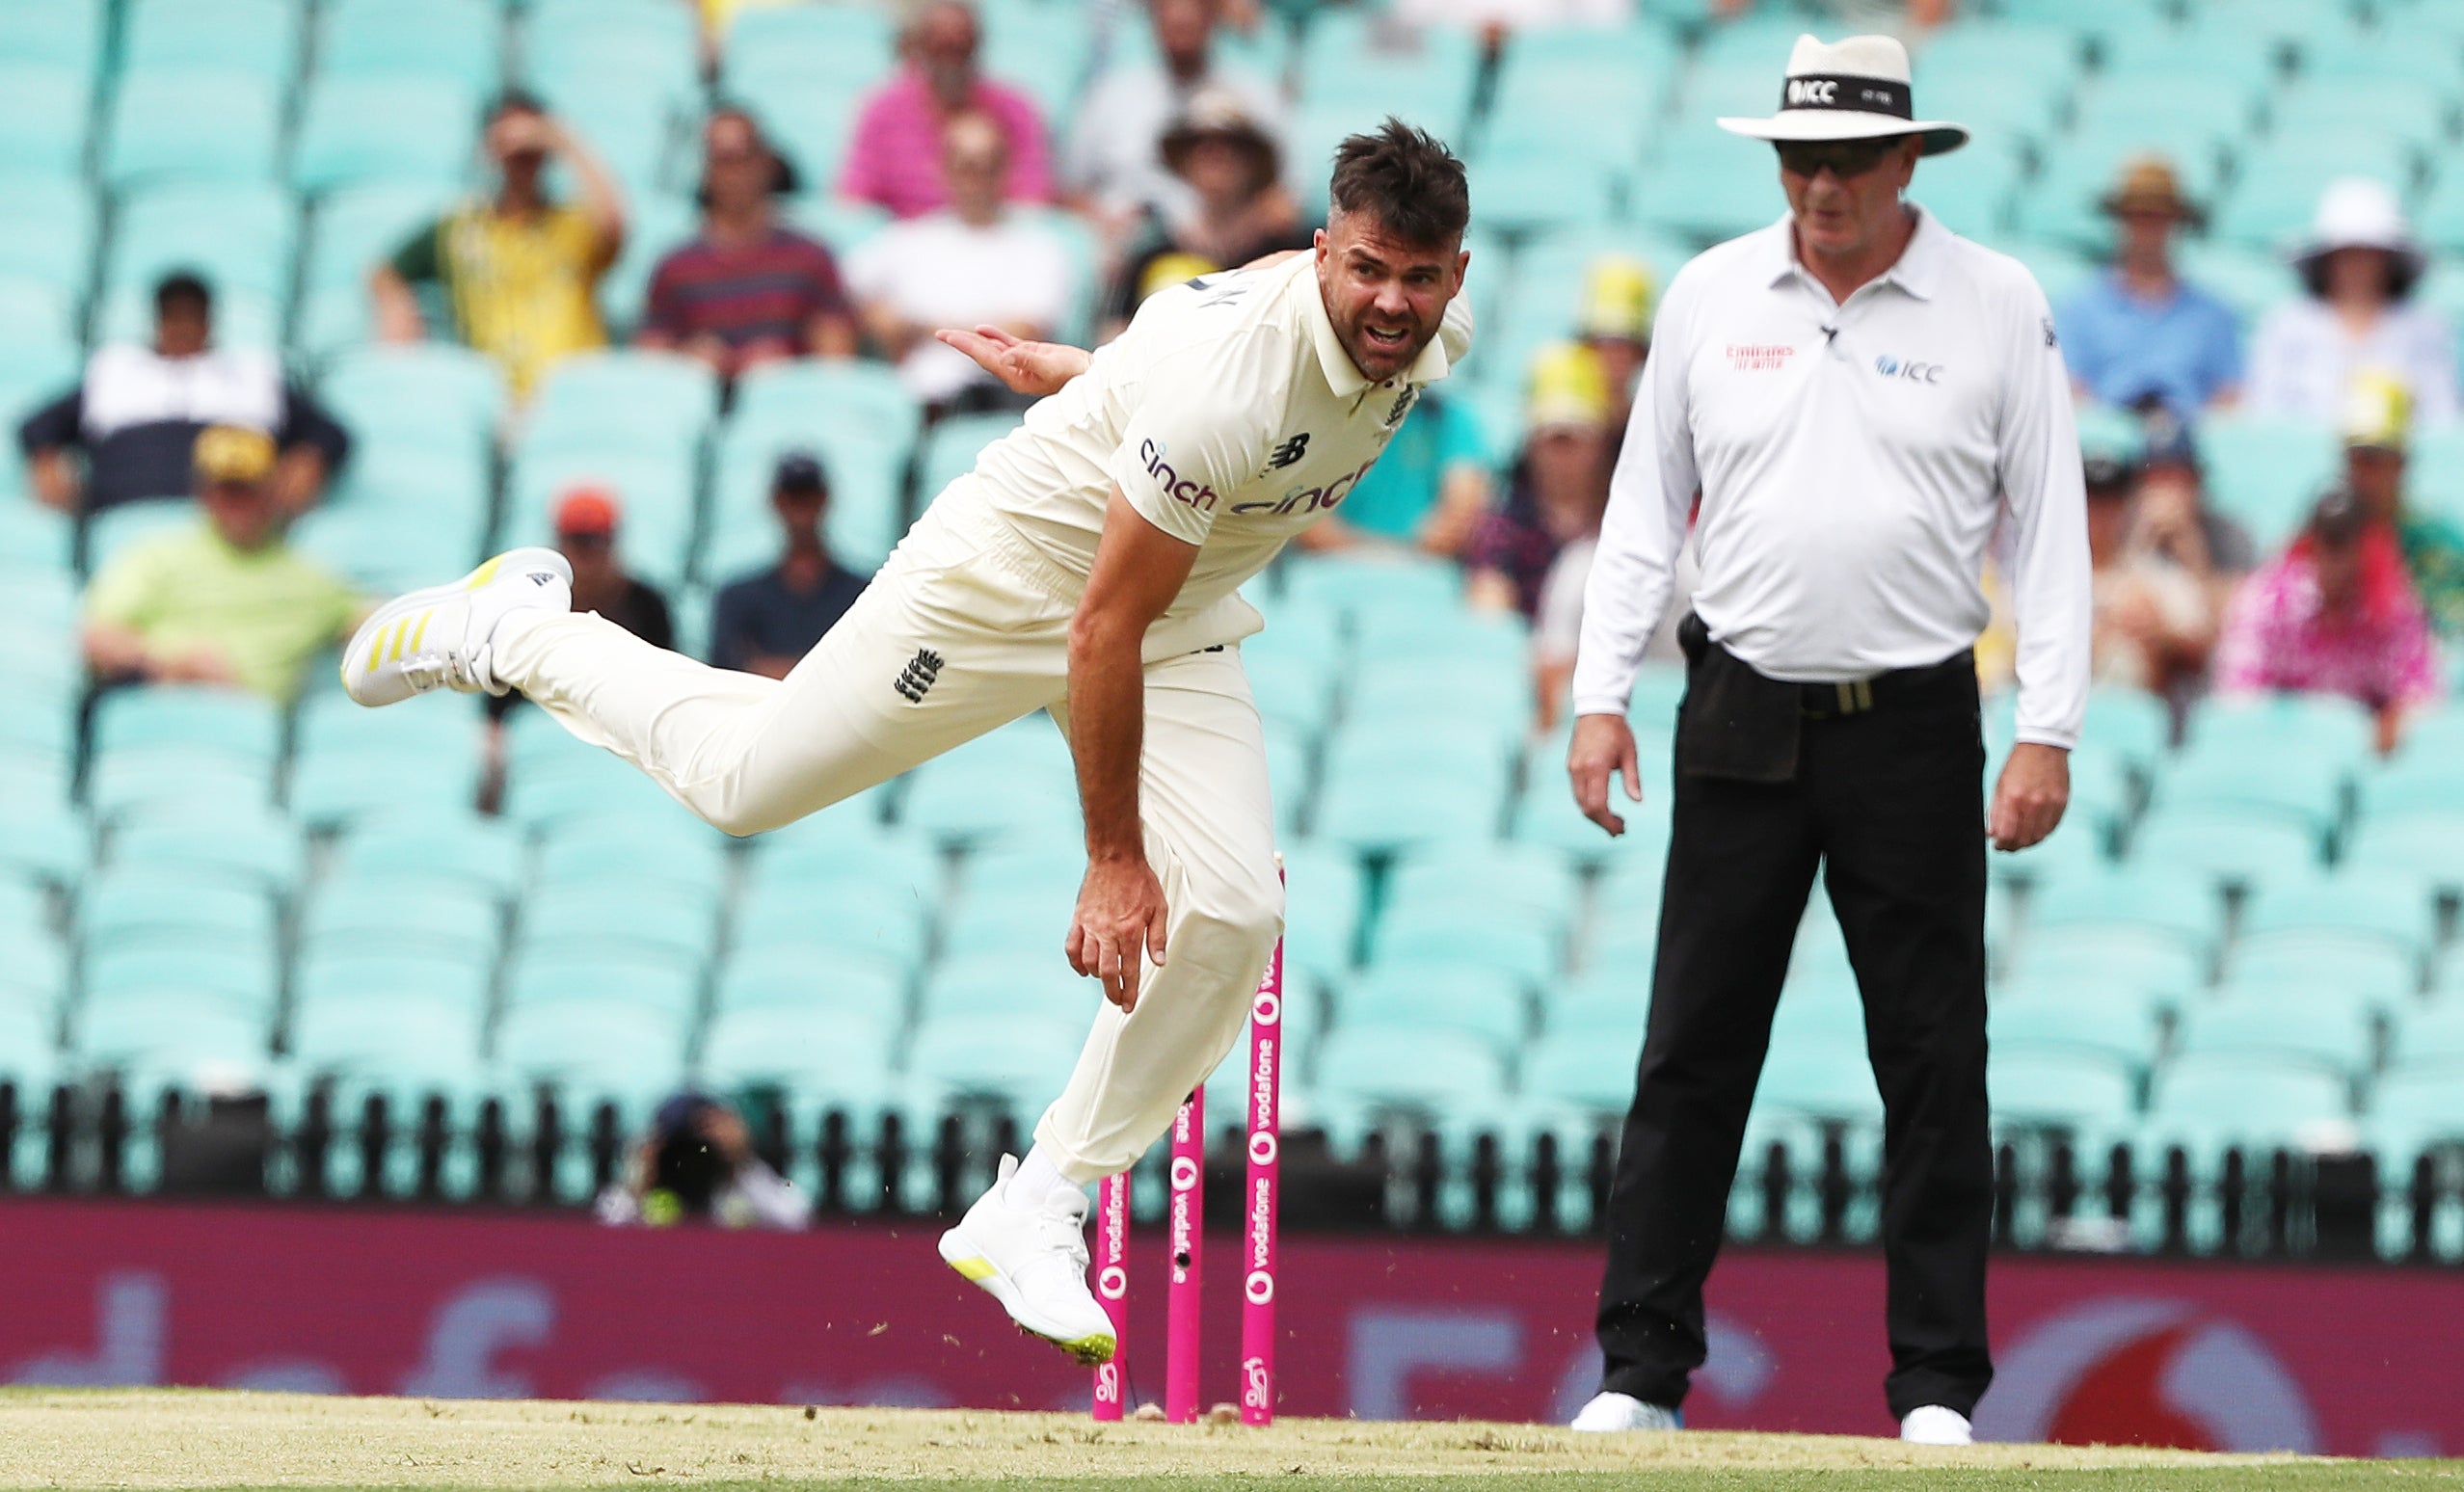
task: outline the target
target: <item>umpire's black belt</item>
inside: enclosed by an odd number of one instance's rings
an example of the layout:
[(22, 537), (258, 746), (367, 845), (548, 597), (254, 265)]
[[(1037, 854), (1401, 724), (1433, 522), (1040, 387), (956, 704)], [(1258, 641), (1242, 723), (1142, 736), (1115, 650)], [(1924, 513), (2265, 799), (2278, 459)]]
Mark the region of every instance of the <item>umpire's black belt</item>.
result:
[(1688, 660), (1688, 685), (1676, 738), (1676, 768), (1689, 775), (1766, 783), (1785, 782), (1795, 778), (1802, 729), (1807, 720), (1832, 720), (1966, 698), (1974, 685), (1973, 653), (1965, 651), (1937, 664), (1884, 673), (1868, 679), (1835, 683), (1798, 683), (1769, 679), (1712, 639), (1699, 616), (1688, 614), (1677, 634)]

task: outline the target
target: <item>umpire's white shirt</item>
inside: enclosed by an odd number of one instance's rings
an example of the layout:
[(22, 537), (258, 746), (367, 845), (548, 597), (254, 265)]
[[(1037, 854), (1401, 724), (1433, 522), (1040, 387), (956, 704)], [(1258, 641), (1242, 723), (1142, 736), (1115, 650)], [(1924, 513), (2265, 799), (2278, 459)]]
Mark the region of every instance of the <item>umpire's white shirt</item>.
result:
[(1842, 681), (1939, 662), (1970, 646), (1990, 618), (1980, 577), (1990, 544), (2004, 566), (2019, 626), (2019, 739), (2068, 748), (2076, 741), (2088, 685), (2091, 578), (2071, 390), (2044, 294), (2023, 265), (1954, 234), (1924, 213), (1893, 268), (1838, 303), (1796, 259), (1789, 220), (1708, 250), (1675, 276), (1657, 314), (1652, 349), (1613, 484), (1599, 550), (1590, 577), (1572, 697), (1578, 713), (1624, 713), (1643, 651), (1669, 601), (1673, 569), (1700, 491), (1696, 534), (1702, 574), (1693, 602), (1713, 637), (1766, 676), (1793, 681)]

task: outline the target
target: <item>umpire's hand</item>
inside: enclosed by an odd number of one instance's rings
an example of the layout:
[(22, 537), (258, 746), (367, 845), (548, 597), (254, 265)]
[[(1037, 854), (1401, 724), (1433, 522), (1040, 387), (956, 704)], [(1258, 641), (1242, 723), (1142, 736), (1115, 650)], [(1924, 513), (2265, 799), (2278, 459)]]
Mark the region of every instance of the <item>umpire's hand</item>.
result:
[(1624, 833), (1625, 821), (1609, 808), (1611, 777), (1621, 775), (1627, 800), (1638, 804), (1643, 797), (1635, 740), (1624, 716), (1613, 714), (1587, 714), (1575, 719), (1567, 766), (1574, 797), (1584, 814), (1614, 837)]
[(1998, 779), (1988, 818), (1987, 831), (1995, 848), (2005, 851), (2022, 850), (2042, 841), (2056, 828), (2066, 810), (2069, 794), (2068, 751), (2035, 742), (2015, 745)]

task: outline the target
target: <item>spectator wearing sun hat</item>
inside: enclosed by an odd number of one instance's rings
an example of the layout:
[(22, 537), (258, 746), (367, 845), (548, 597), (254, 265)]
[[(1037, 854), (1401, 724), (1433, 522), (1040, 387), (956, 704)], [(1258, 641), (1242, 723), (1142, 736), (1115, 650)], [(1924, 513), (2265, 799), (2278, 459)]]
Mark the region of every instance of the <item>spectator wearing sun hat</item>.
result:
[(2464, 637), (2464, 534), (2451, 520), (2408, 502), (2406, 492), (2412, 403), (2400, 379), (2371, 368), (2357, 375), (2348, 393), (2342, 433), (2344, 460), (2344, 485), (2373, 520), (2385, 524), (2396, 537), (2409, 576), (2436, 629), (2445, 638)]
[(198, 433), (192, 458), (201, 522), (136, 543), (109, 560), (94, 577), (85, 599), (84, 654), (100, 683), (146, 681), (225, 684), (284, 703), (296, 694), (314, 654), (348, 638), (368, 607), (353, 587), (289, 547), (282, 535), (287, 511), (276, 491), (277, 442), (263, 431), (218, 424)]
[(2146, 154), (2126, 161), (2115, 187), (2102, 200), (2102, 210), (2118, 224), (2119, 241), (2114, 262), (2061, 307), (2058, 323), (2068, 364), (2079, 393), (2120, 409), (2158, 402), (2184, 422), (2236, 396), (2242, 375), (2239, 333), (2232, 310), (2212, 295), (2181, 280), (2172, 261), (2172, 244), (2179, 230), (2204, 224), (2204, 212), (2183, 195), (2172, 163), (2161, 155)]
[(1267, 253), (1310, 247), (1314, 237), (1281, 177), (1281, 154), (1278, 143), (1241, 93), (1212, 86), (1194, 95), (1162, 137), (1157, 155), (1179, 191), (1143, 207), (1128, 236), (1120, 268), (1107, 293), (1103, 316), (1106, 339), (1117, 334), (1149, 296), (1196, 277), (1241, 266)]
[(2399, 380), (2411, 397), (2414, 421), (2425, 426), (2445, 425), (2458, 416), (2454, 334), (2447, 319), (2412, 297), (2427, 262), (2391, 188), (2369, 178), (2349, 177), (2331, 182), (2320, 199), (2308, 240), (2292, 259), (2309, 294), (2271, 309), (2253, 341), (2247, 396), (2253, 412), (2332, 422), (2340, 418), (2356, 373), (2375, 368)]

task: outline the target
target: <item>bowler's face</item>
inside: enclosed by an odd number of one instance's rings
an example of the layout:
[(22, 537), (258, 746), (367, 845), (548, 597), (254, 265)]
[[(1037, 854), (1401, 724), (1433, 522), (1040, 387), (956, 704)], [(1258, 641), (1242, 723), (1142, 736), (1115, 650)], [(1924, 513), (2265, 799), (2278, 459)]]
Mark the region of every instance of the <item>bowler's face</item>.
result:
[(1371, 382), (1382, 382), (1408, 369), (1440, 330), (1446, 306), (1460, 289), (1469, 254), (1455, 244), (1413, 245), (1394, 237), (1368, 212), (1337, 212), (1315, 239), (1316, 266), (1324, 303), (1333, 329), (1358, 371)]

